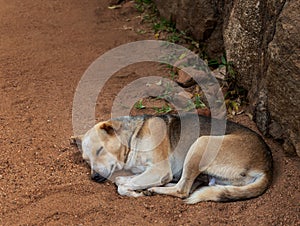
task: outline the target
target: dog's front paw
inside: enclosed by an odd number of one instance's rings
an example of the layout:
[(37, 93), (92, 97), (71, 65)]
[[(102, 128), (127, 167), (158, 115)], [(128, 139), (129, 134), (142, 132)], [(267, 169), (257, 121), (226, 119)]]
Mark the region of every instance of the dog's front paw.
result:
[(122, 177), (118, 176), (120, 177), (116, 177), (114, 181), (114, 183), (118, 186), (122, 185)]
[(156, 192), (161, 188), (159, 187), (150, 187), (152, 188), (148, 188), (146, 191), (150, 194), (153, 195), (158, 193), (160, 192)]
[(114, 182), (117, 186), (122, 185), (126, 185), (131, 178), (130, 176), (120, 176), (116, 177)]
[(123, 196), (134, 197), (140, 197), (144, 196), (143, 192), (137, 192), (132, 190), (125, 186), (120, 185), (119, 187), (118, 185), (118, 194), (119, 194)]

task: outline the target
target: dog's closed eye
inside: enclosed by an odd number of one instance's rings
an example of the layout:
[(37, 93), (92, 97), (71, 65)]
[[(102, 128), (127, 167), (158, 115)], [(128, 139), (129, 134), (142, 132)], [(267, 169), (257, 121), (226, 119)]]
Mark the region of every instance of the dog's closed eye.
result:
[(102, 150), (103, 148), (104, 147), (100, 147), (96, 152), (96, 156), (98, 156)]

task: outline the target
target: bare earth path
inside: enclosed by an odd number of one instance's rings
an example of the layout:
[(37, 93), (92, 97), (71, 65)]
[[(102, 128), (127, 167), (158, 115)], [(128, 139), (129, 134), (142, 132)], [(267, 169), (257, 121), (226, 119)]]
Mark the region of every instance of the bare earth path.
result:
[[(218, 225), (222, 224), (237, 225), (299, 225), (300, 199), (299, 195), (300, 183), (300, 164), (299, 159), (284, 156), (279, 146), (271, 141), (267, 140), (273, 152), (275, 163), (275, 178), (272, 186), (263, 196), (250, 200), (232, 203), (216, 203), (208, 202), (190, 206), (183, 204), (182, 200), (169, 197), (157, 196), (134, 199), (118, 196), (114, 185), (108, 182), (100, 185), (89, 180), (89, 169), (82, 161), (77, 149), (69, 145), (69, 138), (72, 134), (71, 114), (73, 97), (77, 84), (86, 68), (100, 55), (121, 44), (154, 37), (150, 33), (142, 35), (134, 31), (140, 26), (140, 19), (130, 3), (117, 10), (108, 10), (108, 0), (53, 0), (49, 1), (35, 0), (0, 0), (0, 211), (0, 225), (156, 225)], [(99, 114), (102, 119), (109, 117), (109, 105), (115, 90), (121, 89), (123, 83), (134, 79), (127, 70), (127, 76), (112, 81), (107, 92), (103, 93), (103, 105), (99, 107)], [(132, 68), (135, 74), (151, 74), (151, 68), (140, 70), (137, 66)], [(253, 124), (245, 116), (236, 120), (253, 128)]]

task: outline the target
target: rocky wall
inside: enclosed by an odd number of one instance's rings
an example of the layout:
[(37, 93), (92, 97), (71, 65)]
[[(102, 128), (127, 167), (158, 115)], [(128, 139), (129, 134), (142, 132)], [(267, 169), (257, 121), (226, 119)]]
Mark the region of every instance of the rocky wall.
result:
[(250, 110), (254, 115), (258, 127), (264, 135), (270, 135), (276, 139), (282, 141), (284, 149), (289, 153), (297, 153), (300, 157), (300, 58), (300, 0), (268, 0), (264, 1), (258, 0), (168, 0), (162, 1), (154, 0), (162, 17), (174, 21), (178, 29), (185, 31), (190, 34), (204, 46), (211, 57), (221, 56), (225, 50), (227, 59), (233, 62), (238, 75), (238, 83), (249, 91)]

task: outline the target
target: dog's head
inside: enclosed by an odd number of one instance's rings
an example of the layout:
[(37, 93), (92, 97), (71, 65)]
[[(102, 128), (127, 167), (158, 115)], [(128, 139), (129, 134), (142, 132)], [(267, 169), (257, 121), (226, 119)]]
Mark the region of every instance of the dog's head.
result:
[(118, 132), (121, 128), (121, 122), (109, 120), (110, 121), (101, 122), (97, 124), (83, 135), (71, 138), (77, 143), (82, 153), (83, 159), (90, 165), (91, 169), (91, 178), (96, 181), (100, 182), (104, 181), (111, 176), (114, 171), (122, 169), (125, 161), (126, 146), (122, 144), (118, 136)]

